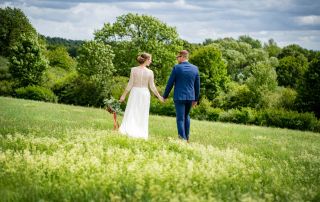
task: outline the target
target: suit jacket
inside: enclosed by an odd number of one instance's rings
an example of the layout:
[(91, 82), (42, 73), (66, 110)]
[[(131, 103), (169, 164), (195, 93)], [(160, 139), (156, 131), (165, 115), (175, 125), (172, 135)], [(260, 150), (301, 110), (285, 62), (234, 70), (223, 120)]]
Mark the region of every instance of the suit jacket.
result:
[(174, 84), (174, 100), (188, 100), (197, 101), (199, 100), (200, 88), (200, 80), (198, 68), (194, 65), (186, 61), (176, 65), (174, 67), (169, 78), (163, 97), (166, 98), (168, 97), (171, 90)]

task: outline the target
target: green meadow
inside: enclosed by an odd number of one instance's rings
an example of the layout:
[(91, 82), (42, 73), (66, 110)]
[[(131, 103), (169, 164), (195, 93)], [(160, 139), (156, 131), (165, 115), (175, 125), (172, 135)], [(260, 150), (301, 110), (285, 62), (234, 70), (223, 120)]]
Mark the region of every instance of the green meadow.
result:
[(174, 117), (150, 116), (148, 140), (128, 138), (113, 130), (112, 115), (101, 109), (40, 102), (34, 101), (0, 97), (0, 201), (193, 201), (320, 201), (320, 134), (284, 129), (191, 120), (190, 144), (178, 140)]

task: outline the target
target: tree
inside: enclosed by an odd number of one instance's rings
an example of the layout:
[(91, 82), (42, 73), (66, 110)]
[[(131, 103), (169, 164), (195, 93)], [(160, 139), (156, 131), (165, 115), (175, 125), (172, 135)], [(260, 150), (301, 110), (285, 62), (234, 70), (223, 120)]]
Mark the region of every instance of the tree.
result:
[(222, 51), (223, 52), (227, 50), (235, 50), (241, 53), (246, 56), (247, 55), (251, 52), (252, 48), (251, 45), (245, 42), (240, 42), (232, 38), (225, 38), (223, 39), (219, 39), (214, 41), (214, 43), (219, 45), (219, 46)]
[(246, 80), (245, 84), (249, 87), (249, 89), (251, 93), (250, 99), (251, 97), (250, 103), (252, 107), (263, 107), (263, 96), (275, 90), (277, 86), (277, 75), (275, 70), (269, 62), (259, 62), (251, 67), (251, 71), (250, 75), (252, 75)]
[(251, 96), (251, 92), (246, 84), (240, 84), (236, 82), (231, 81), (227, 86), (227, 90), (226, 92), (222, 92), (214, 99), (213, 104), (215, 107), (222, 108), (226, 110), (228, 109), (245, 107), (250, 106)]
[(45, 71), (43, 79), (44, 80), (43, 85), (44, 86), (48, 88), (53, 89), (57, 87), (57, 85), (61, 85), (67, 81), (68, 79), (74, 75), (77, 75), (76, 68), (77, 63), (76, 62), (72, 57), (70, 57), (65, 47), (63, 46), (59, 46), (54, 49), (46, 51), (46, 55), (49, 61), (49, 68)]
[(78, 62), (79, 62), (78, 67), (78, 72), (83, 75), (90, 77), (95, 77), (100, 78), (103, 80), (107, 79), (106, 80), (111, 78), (114, 71), (115, 70), (113, 65), (112, 60), (114, 56), (113, 52), (110, 46), (100, 42), (96, 41), (89, 41), (84, 43), (81, 47), (79, 51)]
[(318, 53), (316, 57), (310, 64), (308, 69), (305, 73), (303, 77), (303, 81), (301, 86), (298, 89), (298, 103), (301, 107), (303, 109), (307, 111), (311, 111), (315, 112), (316, 116), (320, 119), (320, 53)]
[(22, 35), (20, 40), (14, 44), (11, 48), (12, 55), (9, 60), (10, 64), (9, 66), (9, 70), (12, 76), (16, 81), (19, 87), (22, 87), (30, 85), (39, 85), (42, 81), (42, 77), (43, 73), (47, 67), (47, 61), (43, 55), (42, 50), (38, 42), (37, 36), (33, 37)]
[(221, 50), (223, 59), (226, 61), (228, 73), (231, 76), (232, 80), (242, 83), (245, 78), (244, 77), (243, 71), (247, 64), (247, 59), (246, 59), (248, 54), (252, 48), (249, 44), (243, 42), (239, 42), (232, 38), (223, 38), (225, 39), (220, 39), (213, 41), (215, 42), (211, 45), (217, 45), (220, 50)]
[(269, 39), (268, 42), (268, 44), (266, 44), (265, 43), (264, 48), (268, 53), (270, 57), (278, 57), (279, 53), (280, 55), (281, 49), (274, 40), (275, 39)]
[(202, 46), (201, 44), (191, 43), (187, 42), (189, 41), (183, 40), (182, 41), (182, 46), (183, 48), (181, 49), (186, 50), (191, 54), (196, 50), (202, 47)]
[(175, 57), (178, 51), (182, 49), (182, 42), (179, 38), (179, 36), (175, 28), (168, 26), (152, 16), (133, 14), (126, 14), (117, 18), (116, 22), (112, 24), (106, 23), (102, 29), (95, 32), (95, 40), (101, 41), (112, 46), (115, 56), (113, 61), (118, 75), (123, 76), (128, 76), (130, 73), (130, 68), (137, 65), (136, 59), (138, 54), (142, 52), (147, 52), (152, 54), (153, 58), (152, 57), (153, 62), (150, 67), (155, 73), (156, 77), (155, 77), (158, 82), (163, 83), (166, 81), (171, 69), (175, 63)]
[(202, 44), (203, 45), (205, 46), (210, 44), (214, 43), (214, 40), (210, 38), (206, 38)]
[(226, 59), (227, 63), (228, 74), (231, 76), (232, 80), (237, 81), (241, 83), (243, 82), (243, 78), (244, 78), (242, 73), (244, 67), (247, 62), (245, 61), (247, 60), (245, 56), (243, 54), (236, 50), (229, 50), (229, 49), (224, 51), (223, 58)]
[(256, 49), (257, 48), (262, 48), (262, 45), (260, 41), (256, 39), (254, 39), (247, 35), (241, 35), (243, 36), (239, 36), (238, 41), (240, 42), (244, 42), (250, 44), (252, 48)]
[(100, 107), (104, 105), (103, 100), (107, 97), (111, 96), (111, 91), (115, 69), (112, 62), (114, 55), (112, 50), (110, 46), (101, 42), (93, 40), (94, 41), (87, 41), (83, 43), (79, 50), (77, 59), (78, 63), (77, 65), (78, 75), (72, 76), (71, 79), (61, 86), (57, 85), (55, 88), (55, 93), (59, 96), (59, 100), (64, 103), (89, 106), (93, 106)]
[(112, 77), (115, 70), (114, 66), (112, 62), (114, 55), (112, 50), (110, 46), (98, 41), (88, 41), (83, 44), (79, 50), (78, 63), (77, 69), (80, 75), (91, 81), (95, 81), (97, 85), (101, 88), (102, 93), (106, 93), (106, 91), (112, 82)]
[(12, 45), (19, 41), (22, 34), (27, 37), (33, 37), (36, 35), (36, 31), (32, 26), (27, 18), (24, 14), (20, 9), (7, 7), (5, 8), (0, 8), (0, 55), (2, 55), (8, 57), (10, 56), (10, 51), (8, 51)]
[(251, 75), (252, 77), (252, 73), (256, 71), (257, 65), (266, 64), (272, 68), (273, 69), (274, 69), (278, 66), (278, 62), (277, 58), (271, 57), (270, 59), (267, 52), (262, 49), (251, 49), (251, 50), (246, 57), (246, 65), (242, 72), (243, 80), (247, 80)]
[(251, 67), (261, 62), (268, 63), (275, 67), (276, 67), (278, 63), (276, 58), (270, 57), (266, 51), (261, 48), (252, 48), (252, 46), (246, 42), (241, 41), (237, 41), (232, 38), (225, 38), (214, 41), (214, 44), (217, 44), (222, 53), (223, 59), (227, 61), (228, 73), (234, 81), (236, 81), (240, 83), (244, 83), (246, 79), (250, 76)]
[(307, 58), (308, 58), (309, 52), (308, 50), (303, 48), (300, 46), (296, 44), (293, 44), (289, 45), (283, 48), (279, 55), (278, 56), (279, 59), (289, 56), (297, 57), (297, 56), (301, 55), (301, 54)]
[(69, 54), (64, 46), (59, 46), (55, 48), (55, 49), (47, 51), (47, 54), (46, 54), (49, 61), (50, 66), (53, 67), (59, 67), (66, 70), (71, 70), (75, 68), (76, 64), (76, 63), (74, 60)]
[(212, 100), (217, 96), (220, 91), (225, 90), (226, 84), (229, 80), (229, 78), (227, 75), (227, 67), (222, 58), (220, 50), (214, 46), (210, 45), (204, 47), (197, 50), (191, 55), (190, 62), (197, 66), (198, 65), (201, 82), (201, 86), (200, 90), (202, 95), (206, 95), (208, 99)]
[(303, 57), (305, 56), (297, 52), (296, 56), (287, 56), (279, 60), (279, 65), (276, 69), (278, 77), (278, 81), (280, 86), (289, 87), (296, 89), (302, 79), (304, 74), (308, 67), (308, 63), (307, 58)]

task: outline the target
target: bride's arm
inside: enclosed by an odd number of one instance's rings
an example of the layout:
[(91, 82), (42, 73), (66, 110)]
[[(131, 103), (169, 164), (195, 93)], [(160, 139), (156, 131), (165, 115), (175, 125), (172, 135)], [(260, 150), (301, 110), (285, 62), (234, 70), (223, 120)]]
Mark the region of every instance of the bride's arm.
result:
[(127, 94), (131, 89), (133, 86), (134, 77), (133, 70), (132, 68), (131, 71), (129, 81), (126, 88), (123, 93), (120, 99), (120, 102), (123, 102), (125, 99)]
[(152, 70), (151, 72), (151, 76), (149, 80), (149, 84), (150, 88), (154, 94), (158, 97), (159, 100), (163, 101), (163, 98), (162, 97), (157, 90), (157, 89), (154, 82), (154, 74)]

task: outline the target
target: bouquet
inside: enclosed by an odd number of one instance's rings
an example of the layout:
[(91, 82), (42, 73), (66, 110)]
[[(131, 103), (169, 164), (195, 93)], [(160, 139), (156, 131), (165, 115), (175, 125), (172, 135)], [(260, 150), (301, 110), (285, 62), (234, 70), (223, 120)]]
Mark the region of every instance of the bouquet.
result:
[(120, 102), (112, 97), (108, 98), (110, 99), (104, 99), (104, 103), (106, 108), (106, 112), (107, 111), (112, 114), (113, 114), (114, 127), (114, 131), (115, 130), (119, 128), (119, 123), (117, 121), (117, 114), (122, 114), (122, 111), (120, 105), (121, 105)]

